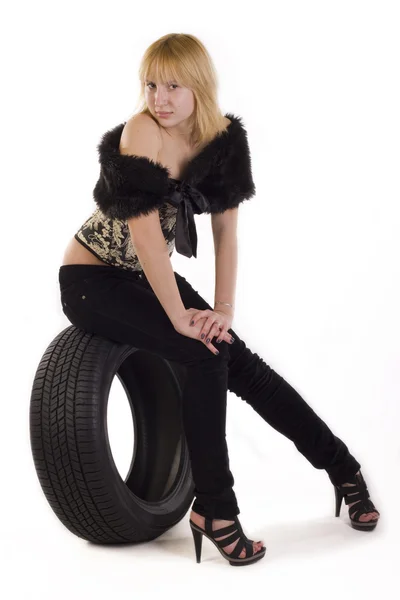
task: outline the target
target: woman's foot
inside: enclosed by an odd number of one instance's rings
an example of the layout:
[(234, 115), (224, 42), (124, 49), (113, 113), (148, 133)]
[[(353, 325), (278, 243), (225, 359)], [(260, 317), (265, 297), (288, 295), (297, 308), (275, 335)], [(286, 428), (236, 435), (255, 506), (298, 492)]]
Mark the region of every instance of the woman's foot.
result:
[[(378, 519), (380, 515), (378, 511), (372, 511), (374, 512), (370, 512), (362, 514), (359, 518), (360, 521), (365, 522), (369, 522), (367, 521)], [(358, 504), (359, 500), (357, 501), (349, 504), (348, 506), (349, 510), (351, 506)], [(344, 484), (340, 484), (347, 487), (348, 487), (356, 485), (354, 484), (346, 483)], [(349, 513), (351, 519), (355, 512)], [(361, 476), (360, 471), (359, 471), (355, 474)], [(350, 497), (353, 494), (349, 494)], [(360, 479), (360, 477), (357, 478)]]
[[(205, 528), (205, 518), (192, 510), (190, 515), (190, 519), (198, 526), (204, 530)], [(225, 520), (217, 519), (213, 519), (212, 523), (212, 527), (213, 531), (227, 526), (234, 523), (234, 521)], [(238, 539), (232, 543), (222, 549), (228, 554), (231, 554), (240, 538), (240, 533), (238, 530)], [(262, 541), (256, 542), (253, 541), (253, 554), (260, 550), (264, 545)], [(239, 558), (246, 558), (246, 550), (245, 548), (240, 552)], [(216, 538), (216, 540), (221, 540), (233, 534), (228, 534), (223, 536)]]

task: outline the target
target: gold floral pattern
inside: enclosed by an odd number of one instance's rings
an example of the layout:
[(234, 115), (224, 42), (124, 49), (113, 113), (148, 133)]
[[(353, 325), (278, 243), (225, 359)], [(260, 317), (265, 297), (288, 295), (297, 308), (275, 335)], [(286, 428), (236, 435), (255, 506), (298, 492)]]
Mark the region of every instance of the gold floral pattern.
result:
[[(128, 270), (141, 271), (142, 268), (134, 247), (127, 222), (119, 219), (108, 217), (97, 207), (90, 217), (84, 222), (75, 235), (75, 239), (83, 245), (97, 257), (108, 264)], [(177, 208), (166, 202), (159, 208), (160, 222), (161, 228), (168, 248), (169, 256), (171, 256), (175, 247), (175, 236)]]

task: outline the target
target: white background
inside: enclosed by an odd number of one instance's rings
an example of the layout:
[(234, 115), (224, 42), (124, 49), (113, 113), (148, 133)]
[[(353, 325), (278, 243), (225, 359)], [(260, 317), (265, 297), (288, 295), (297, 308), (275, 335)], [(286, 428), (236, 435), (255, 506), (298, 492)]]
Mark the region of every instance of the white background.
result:
[[(202, 598), (203, 594), (284, 598), (376, 598), (387, 587), (398, 596), (399, 515), (399, 332), (399, 160), (400, 156), (399, 3), (384, 1), (302, 1), (192, 2), (16, 2), (3, 8), (1, 21), (2, 91), (1, 129), (2, 135), (2, 384), (1, 453), (0, 592), (3, 598), (117, 598), (165, 595), (167, 583), (173, 597)], [(115, 549), (88, 544), (67, 531), (49, 507), (34, 470), (29, 440), (28, 413), (33, 377), (44, 351), (57, 334), (69, 325), (59, 301), (58, 270), (68, 241), (95, 208), (91, 193), (99, 173), (96, 146), (103, 132), (130, 117), (139, 94), (138, 66), (145, 49), (158, 38), (172, 32), (195, 34), (207, 46), (219, 74), (221, 110), (241, 116), (248, 133), (257, 195), (240, 206), (238, 281), (233, 329), (298, 391), (358, 458), (373, 501), (382, 515), (374, 533), (357, 532), (349, 527), (348, 511), (343, 503), (340, 520), (334, 517), (334, 490), (325, 472), (314, 469), (289, 441), (266, 424), (247, 404), (233, 394), (228, 395), (227, 437), (242, 525), (250, 538), (265, 540), (267, 556), (248, 570), (232, 570), (209, 541), (204, 538), (202, 564), (197, 566), (187, 514), (180, 524), (152, 543)], [(214, 291), (214, 261), (210, 216), (200, 215), (195, 217), (199, 239), (197, 260), (173, 254), (172, 265), (212, 304)], [(131, 446), (128, 425), (125, 432), (112, 430), (116, 453)]]

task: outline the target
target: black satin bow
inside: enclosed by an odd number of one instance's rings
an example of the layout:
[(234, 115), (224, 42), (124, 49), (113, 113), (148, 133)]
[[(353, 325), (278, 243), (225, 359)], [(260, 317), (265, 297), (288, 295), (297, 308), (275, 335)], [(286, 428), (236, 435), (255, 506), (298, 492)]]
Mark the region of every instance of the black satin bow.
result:
[(200, 214), (210, 207), (208, 200), (197, 189), (185, 182), (177, 182), (173, 184), (172, 191), (168, 198), (168, 202), (173, 205), (178, 207), (176, 223), (175, 246), (177, 252), (189, 258), (193, 256), (197, 259), (197, 235), (194, 218), (194, 214)]

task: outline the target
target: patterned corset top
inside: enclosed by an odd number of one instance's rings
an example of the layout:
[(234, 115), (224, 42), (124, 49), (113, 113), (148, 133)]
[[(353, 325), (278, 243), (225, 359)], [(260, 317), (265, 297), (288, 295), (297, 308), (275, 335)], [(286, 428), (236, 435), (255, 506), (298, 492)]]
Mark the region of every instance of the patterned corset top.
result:
[[(134, 247), (127, 222), (122, 220), (106, 217), (98, 207), (83, 224), (73, 237), (97, 257), (108, 264), (128, 270), (143, 271)], [(177, 213), (177, 207), (166, 202), (159, 208), (160, 222), (170, 257), (175, 247), (175, 237)]]

